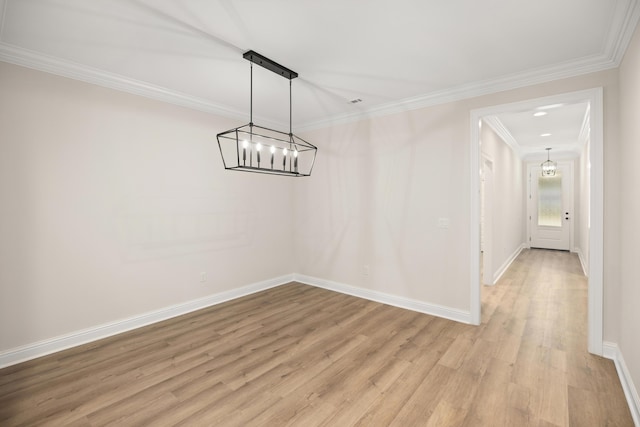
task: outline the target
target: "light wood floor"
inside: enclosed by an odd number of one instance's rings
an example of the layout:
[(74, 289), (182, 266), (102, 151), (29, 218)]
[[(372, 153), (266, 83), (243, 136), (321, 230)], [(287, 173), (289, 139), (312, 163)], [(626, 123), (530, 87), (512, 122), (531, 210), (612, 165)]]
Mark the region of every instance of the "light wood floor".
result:
[(295, 283), (286, 285), (101, 341), (0, 370), (0, 425), (112, 425), (315, 426), (633, 426), (632, 420), (612, 362), (586, 353), (586, 282), (576, 257), (568, 253), (525, 249), (497, 286), (483, 288), (483, 325), (470, 326)]

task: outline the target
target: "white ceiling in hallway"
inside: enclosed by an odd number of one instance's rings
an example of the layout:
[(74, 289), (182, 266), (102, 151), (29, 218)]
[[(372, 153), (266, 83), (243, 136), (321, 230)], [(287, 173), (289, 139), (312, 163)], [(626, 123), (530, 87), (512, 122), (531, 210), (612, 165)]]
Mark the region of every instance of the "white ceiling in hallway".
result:
[[(368, 115), (384, 114), (618, 66), (640, 14), (638, 0), (542, 0), (525, 2), (509, 0), (444, 0), (331, 0), (263, 1), (237, 0), (0, 0), (0, 60), (19, 64), (219, 114), (248, 122), (249, 65), (241, 53), (252, 49), (299, 73), (300, 77), (293, 81), (293, 129), (326, 125)], [(256, 66), (254, 70), (254, 121), (288, 125), (288, 81)], [(355, 104), (348, 101), (358, 98), (363, 101)]]
[(539, 160), (547, 158), (546, 147), (552, 148), (550, 154), (552, 159), (576, 157), (580, 155), (583, 147), (583, 142), (580, 137), (584, 127), (588, 125), (586, 121), (589, 108), (588, 102), (577, 103), (541, 104), (536, 107), (504, 113), (485, 118), (486, 122), (515, 150), (520, 157), (526, 160)]

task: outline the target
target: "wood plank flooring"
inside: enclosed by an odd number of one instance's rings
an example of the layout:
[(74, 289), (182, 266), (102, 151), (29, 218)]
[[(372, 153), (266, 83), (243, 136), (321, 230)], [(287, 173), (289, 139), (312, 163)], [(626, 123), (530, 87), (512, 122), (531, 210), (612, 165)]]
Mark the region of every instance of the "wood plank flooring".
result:
[(524, 250), (497, 285), (483, 288), (483, 317), (481, 326), (470, 326), (300, 284), (293, 283), (93, 343), (0, 370), (0, 425), (101, 426), (105, 425), (332, 426), (634, 426), (612, 361), (586, 353), (586, 282), (575, 254), (541, 250)]

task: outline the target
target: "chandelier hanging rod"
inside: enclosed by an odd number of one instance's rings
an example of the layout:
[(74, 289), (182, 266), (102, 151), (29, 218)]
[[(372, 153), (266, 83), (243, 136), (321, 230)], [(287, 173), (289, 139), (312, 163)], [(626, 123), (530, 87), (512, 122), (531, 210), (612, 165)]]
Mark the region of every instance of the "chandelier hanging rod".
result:
[(289, 69), (266, 57), (252, 50), (249, 50), (243, 54), (243, 58), (249, 60), (251, 64), (250, 79), (250, 123), (253, 123), (252, 115), (253, 105), (253, 64), (255, 63), (270, 71), (271, 71), (289, 80), (289, 110), (290, 114), (289, 121), (290, 126), (289, 131), (290, 135), (292, 132), (292, 85), (291, 80), (298, 77), (298, 73)]

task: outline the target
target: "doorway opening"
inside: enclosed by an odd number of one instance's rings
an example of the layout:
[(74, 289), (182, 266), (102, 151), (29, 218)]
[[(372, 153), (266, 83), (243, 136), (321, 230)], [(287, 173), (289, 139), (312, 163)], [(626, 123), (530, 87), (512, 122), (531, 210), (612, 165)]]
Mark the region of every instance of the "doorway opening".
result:
[(602, 88), (592, 89), (484, 108), (471, 111), (470, 116), (471, 145), (470, 150), (471, 169), (470, 178), (471, 233), (470, 238), (470, 311), (471, 323), (480, 325), (481, 315), (481, 280), (479, 272), (481, 265), (481, 186), (483, 162), (480, 145), (481, 125), (483, 118), (509, 112), (531, 110), (542, 105), (573, 104), (584, 102), (588, 103), (588, 116), (584, 123), (588, 133), (588, 152), (589, 160), (587, 182), (589, 191), (587, 215), (589, 219), (588, 236), (588, 324), (588, 352), (599, 355), (603, 355), (603, 199), (603, 101)]

